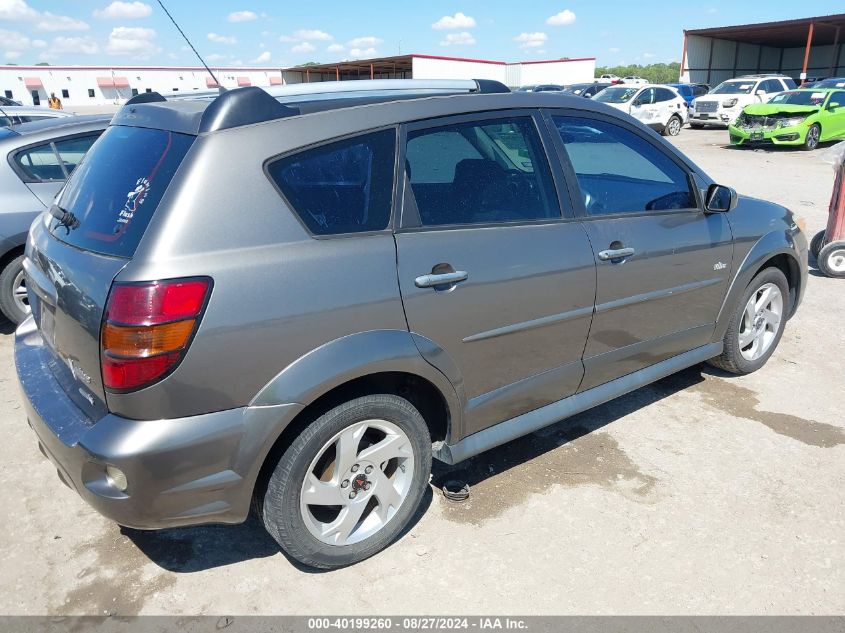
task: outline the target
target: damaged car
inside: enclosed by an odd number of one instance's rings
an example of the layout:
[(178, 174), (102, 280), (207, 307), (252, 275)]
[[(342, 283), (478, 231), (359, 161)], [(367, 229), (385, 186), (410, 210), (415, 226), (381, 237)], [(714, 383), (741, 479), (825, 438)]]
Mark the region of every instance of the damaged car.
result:
[(768, 144), (798, 146), (805, 150), (813, 150), (822, 142), (845, 138), (845, 89), (819, 89), (813, 88), (793, 90), (776, 95), (765, 104), (753, 104), (745, 107), (742, 113), (733, 124), (729, 126), (730, 141), (731, 145), (751, 145)]

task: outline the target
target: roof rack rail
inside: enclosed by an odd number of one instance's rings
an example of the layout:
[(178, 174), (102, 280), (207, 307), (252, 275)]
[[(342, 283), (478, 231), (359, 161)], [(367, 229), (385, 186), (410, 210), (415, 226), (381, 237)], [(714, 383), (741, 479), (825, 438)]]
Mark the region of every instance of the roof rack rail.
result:
[(486, 79), (451, 80), (435, 79), (430, 80), (412, 79), (375, 79), (368, 80), (323, 81), (319, 82), (290, 84), (282, 86), (273, 86), (263, 89), (275, 97), (289, 97), (324, 94), (332, 94), (399, 91), (420, 92), (429, 92), (433, 94), (475, 93), (486, 94), (510, 92), (509, 88), (500, 82)]
[(143, 93), (140, 93), (127, 100), (124, 105), (129, 105), (145, 103), (160, 102), (166, 101), (166, 98), (157, 92), (147, 92)]
[(225, 92), (213, 100), (203, 113), (199, 125), (198, 133), (211, 132), (256, 123), (278, 119), (299, 114), (299, 110), (282, 104), (260, 87), (245, 87)]

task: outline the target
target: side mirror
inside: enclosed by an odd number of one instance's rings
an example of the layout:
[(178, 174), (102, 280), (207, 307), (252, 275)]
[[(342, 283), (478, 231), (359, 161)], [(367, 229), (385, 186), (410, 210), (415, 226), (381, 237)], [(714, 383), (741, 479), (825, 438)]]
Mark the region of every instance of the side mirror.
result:
[(755, 94), (757, 95), (764, 96), (768, 93), (766, 91), (762, 89), (758, 89)]
[(836, 109), (841, 106), (841, 104), (837, 102), (832, 102), (828, 104), (827, 109), (827, 110), (832, 111)]
[(734, 209), (737, 205), (738, 198), (735, 189), (717, 184), (713, 184), (708, 188), (705, 200), (705, 211), (712, 213), (726, 213)]
[(638, 107), (642, 105), (642, 101), (638, 100), (640, 99), (635, 99), (632, 103), (631, 105), (635, 107)]

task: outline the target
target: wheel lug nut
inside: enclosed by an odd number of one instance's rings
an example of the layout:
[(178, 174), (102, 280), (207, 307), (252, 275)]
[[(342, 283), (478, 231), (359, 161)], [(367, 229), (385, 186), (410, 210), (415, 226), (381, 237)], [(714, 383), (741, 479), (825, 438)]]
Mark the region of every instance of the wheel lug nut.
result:
[(369, 482), (368, 482), (364, 484), (364, 490), (368, 490), (370, 489), (372, 484)]
[(355, 492), (354, 490), (350, 492), (349, 497), (350, 499), (354, 499), (357, 495), (356, 490)]
[(351, 472), (355, 473), (356, 472), (359, 470), (359, 466), (360, 465), (356, 464), (351, 467)]
[(373, 466), (370, 465), (365, 468), (365, 474), (370, 474), (373, 470)]
[(342, 481), (341, 486), (343, 488), (347, 488), (349, 485), (349, 481), (348, 479)]

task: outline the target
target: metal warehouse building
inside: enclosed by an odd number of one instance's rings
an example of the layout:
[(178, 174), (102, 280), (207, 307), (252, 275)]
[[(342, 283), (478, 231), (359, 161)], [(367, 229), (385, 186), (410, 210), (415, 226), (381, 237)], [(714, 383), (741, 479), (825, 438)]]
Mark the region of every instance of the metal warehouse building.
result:
[(595, 72), (595, 57), (572, 59), (568, 58), (538, 61), (510, 62), (416, 54), (323, 64), (314, 64), (282, 69), (287, 83), (345, 80), (392, 78), (409, 79), (490, 79), (499, 81), (513, 88), (529, 85), (544, 84), (568, 84), (593, 81)]
[(684, 31), (684, 42), (681, 66), (681, 80), (696, 83), (716, 84), (739, 75), (757, 73), (781, 73), (792, 77), (798, 82), (808, 77), (845, 76), (842, 39), (845, 35), (845, 14), (839, 14), (794, 20)]

